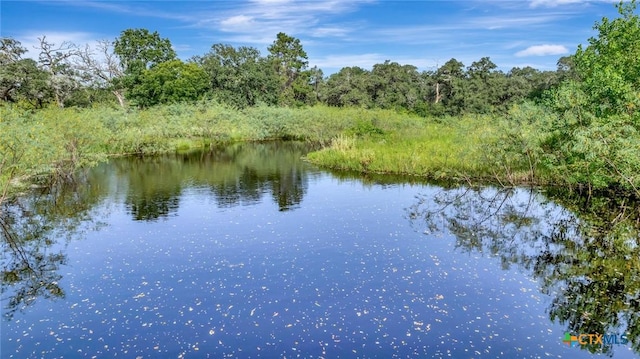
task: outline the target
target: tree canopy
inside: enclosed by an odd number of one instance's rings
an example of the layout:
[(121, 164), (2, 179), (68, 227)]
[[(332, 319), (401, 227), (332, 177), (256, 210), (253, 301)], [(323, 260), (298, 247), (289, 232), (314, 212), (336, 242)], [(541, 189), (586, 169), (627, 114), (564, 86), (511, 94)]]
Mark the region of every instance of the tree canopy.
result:
[[(517, 68), (504, 72), (487, 56), (466, 65), (454, 58), (431, 70), (419, 71), (417, 67), (388, 60), (374, 65), (369, 69), (348, 66), (326, 77), (318, 67), (309, 68), (309, 59), (300, 39), (281, 32), (276, 35), (265, 57), (256, 48), (218, 43), (212, 45), (209, 53), (193, 57), (189, 63), (176, 62), (177, 56), (169, 39), (161, 37), (159, 32), (141, 28), (124, 30), (112, 43), (103, 42), (95, 49), (80, 50), (75, 44), (66, 43), (56, 46), (41, 38), (40, 61), (35, 65), (21, 58), (24, 51), (14, 39), (2, 38), (0, 81), (0, 93), (4, 102), (29, 101), (41, 107), (53, 98), (58, 105), (78, 103), (71, 100), (88, 87), (114, 95), (123, 108), (128, 100), (141, 107), (159, 103), (191, 100), (205, 96), (238, 108), (261, 104), (287, 106), (301, 106), (319, 103), (337, 107), (349, 106), (391, 109), (429, 116), (472, 114), (505, 114), (514, 105), (527, 99), (559, 108), (570, 99), (560, 97), (569, 92), (594, 117), (625, 113), (632, 114), (639, 108), (638, 81), (640, 51), (636, 39), (640, 37), (635, 10), (636, 2), (619, 4), (620, 18), (612, 20), (604, 19), (596, 27), (599, 33), (573, 55), (559, 58), (557, 71), (542, 71), (529, 67)], [(199, 74), (206, 79), (206, 87), (199, 80), (182, 91), (176, 91), (177, 77), (170, 81), (169, 73)], [(546, 91), (558, 88), (551, 97)], [(561, 82), (574, 84), (558, 87)], [(17, 73), (25, 79), (18, 81)]]
[(589, 44), (586, 48), (581, 46), (571, 58), (574, 74), (566, 79), (560, 86), (549, 93), (548, 106), (556, 112), (557, 116), (543, 145), (546, 166), (549, 171), (573, 183), (585, 184), (594, 189), (613, 187), (627, 188), (640, 194), (640, 62), (640, 18), (635, 13), (636, 1), (616, 5), (620, 16), (613, 20), (605, 18), (595, 25), (598, 35), (589, 39)]

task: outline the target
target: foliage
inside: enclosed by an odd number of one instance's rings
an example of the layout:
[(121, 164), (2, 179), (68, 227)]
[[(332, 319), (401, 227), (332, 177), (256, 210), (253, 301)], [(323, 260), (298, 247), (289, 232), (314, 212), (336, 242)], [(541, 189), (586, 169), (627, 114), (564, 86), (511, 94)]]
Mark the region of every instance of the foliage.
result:
[[(589, 39), (589, 45), (558, 61), (558, 70), (542, 72), (529, 67), (502, 71), (486, 56), (468, 66), (453, 58), (434, 71), (420, 73), (414, 66), (388, 61), (374, 65), (371, 71), (349, 66), (324, 79), (320, 68), (307, 69), (308, 59), (299, 39), (280, 32), (264, 57), (254, 48), (215, 44), (209, 53), (185, 63), (177, 59), (169, 41), (145, 29), (126, 29), (113, 44), (113, 54), (106, 45), (99, 48), (107, 60), (101, 64), (89, 50), (82, 51), (68, 42), (56, 47), (41, 38), (41, 64), (20, 57), (25, 50), (14, 40), (2, 39), (0, 89), (10, 118), (19, 118), (10, 125), (4, 122), (6, 144), (30, 134), (18, 130), (51, 114), (19, 113), (26, 108), (46, 108), (53, 98), (59, 105), (92, 106), (103, 102), (105, 91), (112, 91), (124, 108), (124, 95), (145, 110), (120, 112), (102, 105), (81, 113), (96, 120), (105, 132), (105, 141), (87, 140), (104, 147), (94, 153), (152, 153), (222, 141), (278, 139), (299, 139), (327, 143), (340, 134), (356, 141), (336, 152), (330, 148), (308, 158), (328, 166), (366, 171), (408, 173), (438, 178), (489, 178), (505, 184), (528, 183), (552, 183), (599, 190), (639, 191), (640, 185), (640, 73), (637, 60), (640, 53), (640, 25), (634, 1), (617, 5), (621, 16), (595, 25), (599, 36)], [(17, 161), (19, 176), (41, 171), (45, 166), (25, 158)], [(43, 162), (55, 167), (70, 149), (68, 140), (57, 139), (67, 151), (55, 152)], [(3, 158), (12, 159), (11, 153), (27, 156), (28, 149), (3, 147)], [(84, 86), (65, 90), (61, 78), (68, 78)], [(63, 127), (67, 119), (56, 116), (56, 123)], [(68, 61), (71, 57), (82, 59), (78, 62)], [(59, 144), (52, 144), (51, 149), (61, 148)], [(74, 165), (61, 170), (67, 173)], [(59, 133), (68, 135), (61, 126)], [(70, 123), (72, 129), (81, 125)]]
[(598, 36), (589, 40), (589, 45), (584, 49), (581, 45), (574, 56), (576, 71), (581, 81), (581, 86), (585, 93), (589, 94), (589, 101), (584, 108), (598, 117), (626, 114), (632, 116), (640, 111), (640, 64), (638, 60), (640, 56), (640, 17), (634, 13), (637, 5), (635, 1), (627, 3), (621, 3), (617, 6), (620, 17), (613, 20), (603, 18), (601, 22), (596, 24), (595, 28), (598, 32)]
[(284, 33), (280, 32), (273, 44), (268, 47), (269, 55), (268, 59), (279, 79), (280, 86), (279, 91), (278, 103), (287, 106), (296, 104), (305, 101), (307, 94), (307, 85), (309, 84), (310, 74), (304, 71), (308, 64), (308, 58), (299, 39), (290, 36)]
[(599, 36), (590, 39), (587, 48), (580, 47), (572, 58), (576, 77), (567, 79), (560, 87), (549, 94), (546, 104), (558, 114), (550, 127), (548, 136), (542, 143), (545, 159), (544, 168), (555, 177), (574, 185), (585, 186), (596, 191), (614, 187), (640, 194), (640, 68), (637, 60), (640, 53), (640, 19), (635, 13), (636, 1), (617, 5), (620, 17), (611, 21), (605, 18), (595, 26)]
[(169, 40), (161, 38), (158, 31), (151, 33), (146, 29), (128, 29), (121, 32), (121, 34), (113, 43), (113, 51), (118, 59), (123, 71), (123, 75), (114, 80), (114, 85), (118, 88), (123, 88), (129, 91), (133, 91), (139, 86), (142, 79), (142, 75), (148, 70), (159, 64), (176, 59), (177, 55), (173, 49)]
[(48, 108), (37, 111), (25, 111), (17, 107), (1, 107), (0, 130), (0, 193), (14, 192), (34, 180), (48, 180), (73, 179), (72, 175), (79, 168), (91, 166), (114, 154), (148, 154), (170, 152), (180, 148), (209, 146), (216, 143), (234, 141), (284, 139), (297, 139), (313, 142), (327, 143), (335, 136), (352, 130), (372, 138), (371, 134), (389, 133), (395, 129), (414, 127), (417, 119), (404, 116), (392, 111), (349, 108), (342, 109), (320, 106), (295, 109), (263, 106), (239, 110), (209, 102), (200, 102), (193, 104), (170, 104), (142, 109), (123, 110), (115, 107), (102, 106), (85, 109), (63, 108)]
[(213, 97), (234, 107), (241, 108), (252, 106), (262, 103), (269, 104), (277, 104), (278, 79), (271, 70), (268, 61), (260, 56), (260, 52), (252, 47), (240, 47), (236, 49), (232, 45), (214, 44), (208, 54), (195, 59), (202, 67), (207, 74), (210, 84)]
[(385, 135), (385, 131), (374, 124), (372, 119), (372, 121), (359, 121), (351, 128), (347, 130), (347, 133), (359, 137), (377, 137)]
[[(542, 91), (556, 84), (566, 71), (566, 66), (559, 67), (557, 72), (541, 72), (532, 68), (521, 69), (515, 68), (507, 74), (495, 70), (496, 65), (484, 56), (467, 68), (455, 59), (451, 59), (435, 71), (418, 72), (417, 68), (409, 64), (404, 65), (388, 60), (367, 70), (356, 67), (346, 67), (326, 78), (318, 67), (308, 69), (308, 57), (300, 40), (284, 33), (278, 33), (265, 58), (255, 48), (243, 46), (238, 47), (222, 44), (214, 44), (210, 52), (191, 60), (207, 73), (208, 82), (207, 97), (239, 109), (262, 104), (298, 107), (320, 103), (331, 106), (391, 109), (402, 112), (414, 113), (424, 117), (466, 114), (505, 113), (512, 104), (524, 99), (539, 97)], [(94, 48), (87, 45), (83, 49), (71, 43), (64, 43), (57, 47), (41, 37), (42, 61), (37, 67), (48, 74), (40, 80), (39, 73), (30, 67), (27, 71), (34, 80), (28, 83), (36, 86), (37, 92), (27, 86), (23, 86), (32, 107), (44, 107), (52, 98), (61, 106), (92, 106), (98, 98), (89, 94), (105, 90), (111, 91), (122, 108), (126, 105), (125, 97), (142, 106), (168, 102), (154, 98), (144, 103), (146, 94), (167, 92), (160, 87), (166, 81), (150, 81), (151, 73), (156, 66), (176, 60), (176, 55), (169, 40), (146, 29), (126, 29), (112, 42), (103, 40)], [(19, 43), (13, 45), (8, 38), (5, 48), (6, 57), (15, 62), (20, 53)], [(171, 90), (170, 101), (193, 101), (192, 91), (179, 92)], [(0, 78), (1, 89), (13, 91), (17, 80), (8, 83)], [(13, 101), (14, 97), (4, 96), (3, 101)], [(146, 82), (142, 85), (144, 73)], [(12, 70), (6, 73), (18, 73)]]
[(39, 111), (35, 117), (33, 113), (18, 109), (12, 110), (0, 107), (0, 203), (7, 198), (11, 190), (22, 189), (33, 180), (44, 182), (58, 182), (73, 179), (73, 175), (78, 168), (94, 165), (105, 158), (102, 142), (106, 136), (105, 130), (101, 123), (86, 112), (80, 112), (71, 109), (67, 110), (52, 108)]
[(41, 108), (51, 98), (52, 94), (50, 86), (50, 77), (48, 73), (40, 69), (35, 61), (31, 59), (23, 59), (22, 56), (26, 51), (22, 46), (20, 42), (10, 38), (2, 38), (0, 41), (0, 97), (3, 101), (12, 103), (21, 102), (25, 102), (34, 108)]
[(170, 60), (172, 61), (163, 62), (152, 68), (143, 71), (140, 76), (138, 85), (130, 90), (129, 99), (139, 106), (146, 107), (159, 104), (172, 103), (183, 101), (194, 101), (202, 97), (209, 86), (206, 73), (201, 67), (194, 63), (184, 63), (180, 60)]
[(372, 106), (371, 98), (368, 93), (368, 71), (358, 67), (344, 67), (338, 72), (332, 75), (328, 78), (323, 92), (322, 97), (327, 105), (340, 107), (351, 106), (368, 108)]
[(169, 40), (161, 38), (157, 31), (151, 33), (146, 29), (128, 29), (123, 31), (119, 37), (114, 41), (114, 52), (119, 58), (121, 64), (127, 74), (137, 74), (158, 64), (175, 59), (176, 55)]
[[(483, 146), (487, 137), (493, 133), (493, 127), (474, 117), (467, 117), (458, 121), (456, 125), (442, 124), (412, 116), (404, 116), (401, 125), (389, 118), (377, 117), (374, 126), (371, 121), (361, 122), (343, 132), (345, 136), (338, 136), (331, 145), (318, 152), (310, 153), (307, 157), (310, 162), (335, 169), (363, 172), (414, 175), (437, 180), (443, 179), (465, 181), (472, 179), (477, 180), (493, 180), (492, 163), (485, 160)], [(345, 145), (347, 138), (349, 145)]]
[(526, 182), (531, 183), (538, 183), (546, 181), (547, 175), (539, 173), (543, 154), (540, 144), (546, 137), (545, 131), (553, 120), (553, 113), (546, 108), (528, 101), (510, 108), (507, 114), (497, 119), (491, 136), (484, 139), (485, 150), (482, 154), (482, 162), (495, 164), (492, 170), (495, 178), (500, 178), (505, 184), (514, 185)]

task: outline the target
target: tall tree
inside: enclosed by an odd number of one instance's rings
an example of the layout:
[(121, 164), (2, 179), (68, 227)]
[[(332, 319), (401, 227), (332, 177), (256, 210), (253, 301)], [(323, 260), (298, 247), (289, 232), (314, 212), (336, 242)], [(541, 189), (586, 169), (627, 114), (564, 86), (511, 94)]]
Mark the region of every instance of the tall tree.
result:
[(557, 62), (557, 70), (558, 76), (561, 81), (568, 80), (578, 80), (575, 67), (575, 61), (573, 55), (568, 56), (564, 56), (560, 58)]
[(323, 97), (328, 105), (341, 107), (345, 106), (372, 107), (372, 102), (368, 90), (370, 78), (370, 72), (359, 67), (344, 67), (338, 72), (331, 75), (327, 80), (327, 85), (324, 90)]
[(261, 57), (259, 50), (252, 47), (240, 47), (236, 49), (232, 45), (214, 44), (210, 52), (203, 56), (195, 59), (207, 73), (211, 86), (213, 96), (230, 105), (240, 107), (253, 106), (260, 102), (271, 104), (277, 103), (278, 95), (278, 80), (269, 65), (266, 59)]
[(87, 45), (83, 50), (79, 52), (78, 61), (76, 65), (86, 79), (94, 86), (99, 88), (108, 89), (117, 99), (120, 106), (125, 108), (124, 88), (117, 82), (124, 74), (123, 70), (119, 61), (113, 50), (113, 46), (111, 42), (107, 40), (100, 40), (96, 45), (97, 54)]
[(157, 64), (175, 59), (177, 55), (173, 49), (170, 40), (161, 38), (157, 31), (151, 33), (146, 29), (127, 29), (122, 32), (119, 38), (114, 41), (114, 53), (118, 56), (122, 66), (127, 74), (135, 73), (143, 70), (148, 69)]
[(23, 47), (19, 41), (11, 38), (2, 38), (0, 41), (0, 98), (2, 101), (11, 102), (25, 101), (35, 108), (40, 108), (51, 99), (51, 90), (49, 84), (49, 74), (39, 68), (37, 63), (31, 59), (23, 59), (22, 56), (27, 50)]
[(310, 84), (313, 89), (313, 97), (314, 102), (321, 101), (321, 93), (323, 88), (325, 84), (323, 72), (321, 69), (315, 66), (309, 70), (309, 76)]
[(567, 80), (556, 90), (551, 93), (549, 103), (557, 114), (548, 137), (543, 144), (547, 168), (550, 172), (567, 181), (597, 189), (620, 187), (633, 191), (640, 196), (640, 62), (640, 16), (634, 13), (637, 5), (635, 0), (628, 3), (621, 2), (617, 7), (620, 16), (613, 20), (605, 18), (595, 25), (598, 35), (589, 39), (589, 44), (585, 49), (580, 45), (573, 57), (576, 76)]
[(463, 108), (464, 96), (463, 89), (465, 73), (464, 68), (464, 64), (453, 57), (440, 67), (438, 69), (435, 74), (436, 80), (435, 84), (436, 90), (436, 94), (434, 99), (434, 103), (442, 103), (448, 113), (453, 114), (457, 114), (461, 112)]
[(640, 52), (640, 23), (639, 16), (634, 13), (637, 5), (635, 0), (628, 3), (621, 2), (617, 6), (620, 17), (611, 21), (605, 17), (595, 27), (598, 32), (598, 37), (589, 38), (589, 45), (585, 48), (579, 46), (574, 57), (576, 70), (583, 83), (585, 92), (591, 97), (590, 109), (599, 116), (603, 116), (628, 112), (632, 113), (640, 111)]
[(140, 81), (139, 85), (133, 88), (130, 93), (131, 100), (140, 107), (146, 107), (158, 104), (197, 100), (203, 96), (209, 87), (209, 83), (206, 72), (196, 63), (185, 63), (180, 60), (176, 59), (169, 61), (163, 62), (148, 70), (144, 70), (140, 77)]
[(494, 111), (500, 103), (501, 93), (504, 87), (504, 74), (494, 70), (498, 67), (488, 57), (484, 57), (479, 60), (472, 63), (467, 69), (467, 86), (465, 86), (464, 107), (464, 111), (475, 113), (488, 113)]
[(15, 70), (16, 64), (20, 61), (23, 54), (27, 52), (26, 48), (22, 47), (20, 42), (12, 38), (3, 38), (0, 39), (0, 98), (5, 101), (15, 102), (15, 93), (20, 84), (15, 75)]
[(80, 51), (76, 45), (70, 42), (62, 42), (59, 46), (46, 40), (46, 36), (38, 38), (39, 42), (37, 49), (40, 50), (39, 57), (39, 64), (45, 71), (49, 73), (49, 79), (56, 103), (60, 107), (64, 107), (64, 101), (71, 96), (72, 92), (79, 88), (80, 86), (73, 64), (73, 60), (78, 56)]
[(301, 82), (309, 84), (309, 73), (304, 72), (308, 64), (308, 58), (299, 39), (290, 36), (284, 33), (280, 32), (273, 44), (268, 47), (269, 54), (269, 59), (273, 65), (274, 69), (280, 80), (280, 103), (286, 105), (291, 105), (295, 103), (296, 94), (294, 87), (294, 83), (299, 77), (304, 75), (306, 78)]
[(113, 50), (119, 61), (124, 74), (117, 82), (117, 86), (122, 87), (130, 91), (140, 84), (141, 77), (144, 71), (150, 69), (158, 64), (176, 59), (177, 55), (173, 49), (169, 40), (161, 38), (157, 31), (152, 33), (145, 29), (128, 29), (121, 32), (121, 35), (113, 42)]
[(369, 88), (369, 92), (372, 100), (377, 107), (398, 110), (403, 109), (413, 111), (416, 105), (421, 99), (421, 78), (415, 66), (409, 65), (402, 65), (388, 60), (381, 64), (375, 64), (371, 72), (371, 79)]
[(27, 52), (27, 49), (22, 46), (21, 42), (9, 37), (4, 37), (0, 39), (0, 65), (6, 66), (7, 65), (16, 62), (21, 59), (23, 54)]

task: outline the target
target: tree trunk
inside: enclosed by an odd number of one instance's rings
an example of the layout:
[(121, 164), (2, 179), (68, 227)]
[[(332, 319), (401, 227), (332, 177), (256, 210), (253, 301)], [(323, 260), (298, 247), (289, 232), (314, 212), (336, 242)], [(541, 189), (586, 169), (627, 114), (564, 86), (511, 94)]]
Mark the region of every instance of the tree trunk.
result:
[(440, 102), (442, 98), (441, 94), (440, 93), (440, 89), (439, 82), (436, 82), (436, 93), (435, 102), (436, 104)]
[(57, 91), (54, 91), (55, 95), (55, 99), (57, 104), (59, 108), (64, 108), (64, 103), (61, 98)]
[(124, 96), (120, 90), (113, 90), (112, 92), (116, 97), (118, 101), (121, 108), (125, 108), (125, 101)]

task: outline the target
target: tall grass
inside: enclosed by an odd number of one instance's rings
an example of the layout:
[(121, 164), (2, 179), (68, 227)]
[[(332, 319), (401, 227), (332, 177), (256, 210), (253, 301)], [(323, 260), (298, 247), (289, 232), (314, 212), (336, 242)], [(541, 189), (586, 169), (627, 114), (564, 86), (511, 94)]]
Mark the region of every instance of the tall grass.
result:
[(515, 108), (503, 120), (483, 116), (467, 116), (455, 118), (428, 119), (387, 110), (373, 110), (318, 106), (302, 108), (289, 108), (261, 106), (237, 110), (214, 103), (203, 102), (195, 104), (179, 104), (154, 107), (143, 110), (114, 108), (106, 106), (82, 109), (68, 109), (50, 108), (38, 111), (26, 111), (10, 107), (0, 107), (0, 202), (10, 189), (29, 183), (27, 179), (68, 177), (76, 168), (94, 165), (112, 155), (165, 153), (226, 142), (292, 139), (321, 143), (325, 148), (306, 157), (311, 162), (328, 168), (375, 173), (409, 174), (439, 180), (491, 180), (513, 184), (540, 180), (534, 176), (540, 165), (540, 130), (545, 115), (536, 107)]
[(178, 104), (155, 107), (143, 110), (126, 109), (104, 106), (81, 109), (53, 107), (37, 111), (27, 111), (9, 106), (0, 107), (0, 201), (5, 197), (9, 188), (18, 188), (29, 183), (28, 179), (58, 179), (70, 176), (77, 168), (91, 165), (104, 160), (110, 155), (163, 153), (198, 147), (206, 147), (215, 143), (239, 141), (258, 141), (278, 139), (296, 139), (327, 144), (335, 137), (363, 123), (375, 124), (387, 131), (400, 129), (418, 120), (387, 110), (342, 109), (319, 106), (298, 109), (261, 106), (239, 110), (232, 109), (215, 103), (202, 102), (197, 104)]
[(533, 181), (530, 168), (526, 162), (526, 157), (521, 153), (509, 153), (510, 147), (506, 149), (504, 134), (506, 125), (501, 120), (483, 116), (465, 116), (455, 119), (428, 120), (415, 118), (405, 120), (400, 124), (390, 126), (391, 130), (380, 133), (374, 129), (367, 133), (351, 130), (346, 133), (355, 133), (346, 146), (344, 137), (338, 137), (328, 146), (320, 151), (308, 154), (307, 158), (311, 163), (335, 169), (375, 173), (414, 175), (436, 180), (475, 181), (487, 181), (513, 184)]

